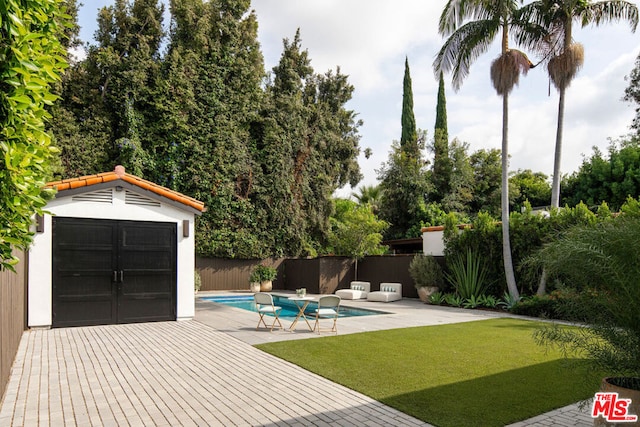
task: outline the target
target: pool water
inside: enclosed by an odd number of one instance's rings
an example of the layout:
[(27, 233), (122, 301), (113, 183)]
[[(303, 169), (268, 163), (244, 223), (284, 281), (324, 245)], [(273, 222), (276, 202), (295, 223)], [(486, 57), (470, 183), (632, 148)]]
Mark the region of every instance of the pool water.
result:
[[(210, 301), (250, 311), (257, 312), (253, 295), (244, 295), (242, 296), (206, 296), (200, 297), (200, 300), (206, 301)], [(290, 319), (293, 320), (299, 312), (299, 310), (293, 301), (289, 300), (287, 296), (273, 295), (275, 305), (282, 307), (280, 314), (280, 318)], [(348, 317), (387, 314), (386, 312), (361, 308), (348, 307), (341, 305), (339, 309), (339, 318)], [(311, 301), (305, 310), (307, 316), (311, 315), (315, 316), (314, 310), (317, 308), (317, 302)]]

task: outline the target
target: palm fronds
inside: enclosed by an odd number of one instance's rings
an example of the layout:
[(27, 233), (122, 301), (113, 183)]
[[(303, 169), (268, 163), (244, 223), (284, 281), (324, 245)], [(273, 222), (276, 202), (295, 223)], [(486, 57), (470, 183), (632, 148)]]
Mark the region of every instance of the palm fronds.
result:
[(452, 84), (455, 91), (459, 90), (463, 80), (468, 76), (471, 65), (477, 58), (488, 50), (497, 33), (500, 28), (498, 20), (486, 20), (484, 21), (475, 21), (469, 22), (461, 27), (447, 39), (437, 55), (433, 65), (435, 74), (439, 77), (440, 72), (452, 72)]
[(519, 50), (511, 49), (506, 52), (492, 62), (490, 70), (491, 80), (496, 91), (500, 95), (509, 94), (512, 90), (519, 82), (519, 77), (521, 73), (526, 75), (529, 70), (533, 65), (526, 55)]
[(574, 42), (567, 46), (562, 53), (551, 58), (548, 64), (548, 70), (551, 80), (556, 88), (559, 89), (567, 88), (584, 63), (584, 48), (582, 44)]

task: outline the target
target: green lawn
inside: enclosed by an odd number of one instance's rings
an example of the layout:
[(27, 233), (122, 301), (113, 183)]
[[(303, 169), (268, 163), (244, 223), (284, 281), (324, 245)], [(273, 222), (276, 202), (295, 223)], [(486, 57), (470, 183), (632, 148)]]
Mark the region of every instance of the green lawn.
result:
[(542, 323), (515, 319), (493, 319), (489, 320), (455, 324), (390, 330), (257, 345), (256, 347), (371, 397), (410, 415), (439, 426), (501, 426), (537, 415), (594, 396), (600, 375), (595, 374), (592, 383), (584, 380), (586, 367), (577, 359), (566, 359), (559, 353), (537, 345), (531, 335)]

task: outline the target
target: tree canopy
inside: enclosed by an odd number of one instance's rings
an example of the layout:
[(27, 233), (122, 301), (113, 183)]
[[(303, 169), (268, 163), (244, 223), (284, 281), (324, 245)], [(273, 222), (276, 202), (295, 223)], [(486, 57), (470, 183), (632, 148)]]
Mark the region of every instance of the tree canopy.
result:
[(562, 201), (571, 207), (583, 202), (594, 209), (605, 201), (611, 210), (616, 211), (627, 201), (628, 197), (637, 198), (640, 194), (640, 143), (636, 137), (630, 139), (611, 143), (608, 149), (608, 155), (603, 154), (599, 149), (594, 148), (592, 156), (584, 159), (579, 170), (566, 178), (564, 184), (566, 197)]
[(345, 107), (354, 90), (339, 68), (320, 74), (314, 71), (298, 30), (292, 41), (284, 40), (281, 61), (267, 74), (257, 37), (258, 22), (248, 0), (214, 2), (203, 0), (173, 0), (169, 3), (171, 20), (168, 34), (163, 29), (164, 5), (158, 0), (117, 0), (114, 5), (100, 9), (95, 44), (89, 47), (86, 58), (74, 64), (64, 77), (61, 102), (54, 108), (51, 129), (61, 150), (60, 179), (112, 170), (115, 164), (122, 164), (130, 172), (203, 201), (208, 209), (197, 221), (196, 246), (199, 254), (235, 258), (259, 258), (282, 255), (310, 255), (325, 247), (329, 231), (329, 218), (333, 210), (332, 192), (347, 184), (355, 186), (361, 178), (357, 157), (360, 152), (357, 114)]

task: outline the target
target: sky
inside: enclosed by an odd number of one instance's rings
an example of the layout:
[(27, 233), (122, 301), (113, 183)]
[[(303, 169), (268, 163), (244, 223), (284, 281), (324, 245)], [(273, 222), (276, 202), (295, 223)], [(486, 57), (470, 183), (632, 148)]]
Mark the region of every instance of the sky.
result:
[[(358, 159), (364, 179), (357, 185), (377, 185), (377, 171), (388, 159), (392, 142), (400, 139), (404, 62), (408, 58), (413, 86), (414, 112), (418, 128), (427, 130), (429, 140), (433, 137), (438, 85), (431, 63), (445, 40), (437, 32), (438, 18), (447, 0), (251, 0), (259, 25), (258, 35), (267, 71), (277, 64), (282, 52), (284, 38), (292, 39), (299, 27), (303, 49), (308, 50), (314, 72), (322, 74), (339, 66), (355, 89), (352, 99), (347, 105), (364, 123), (360, 130), (360, 152), (369, 147), (374, 154), (367, 160), (362, 153)], [(605, 152), (611, 141), (628, 135), (636, 106), (622, 99), (628, 83), (625, 79), (631, 72), (640, 50), (640, 29), (634, 34), (626, 22), (614, 22), (596, 27), (574, 28), (574, 39), (585, 46), (585, 64), (566, 92), (564, 135), (561, 169), (563, 174), (570, 174), (579, 168), (585, 156), (590, 156), (595, 145)], [(510, 95), (509, 132), (510, 171), (529, 169), (552, 176), (559, 94), (549, 82), (545, 67), (541, 66), (530, 71)], [(492, 60), (499, 56), (499, 40), (489, 51), (476, 60), (458, 93), (451, 88), (450, 77), (445, 76), (449, 138), (456, 138), (469, 144), (469, 153), (482, 149), (501, 148), (502, 98), (496, 95), (489, 78), (489, 68)], [(93, 43), (98, 8), (113, 4), (114, 0), (86, 0), (78, 16), (82, 40)], [(346, 187), (336, 191), (336, 196), (347, 197), (357, 188)]]

